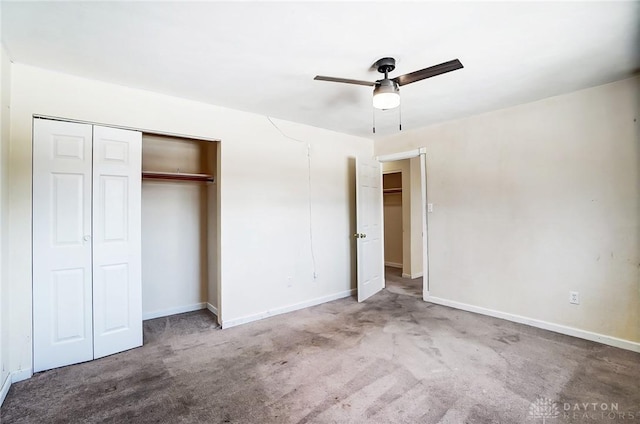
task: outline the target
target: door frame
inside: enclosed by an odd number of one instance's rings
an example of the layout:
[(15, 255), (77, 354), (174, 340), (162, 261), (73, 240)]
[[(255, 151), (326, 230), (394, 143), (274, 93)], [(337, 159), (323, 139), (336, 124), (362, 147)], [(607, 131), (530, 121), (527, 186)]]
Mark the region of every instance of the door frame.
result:
[(426, 163), (426, 148), (422, 147), (417, 149), (385, 155), (375, 156), (379, 162), (389, 162), (420, 157), (420, 163), (421, 197), (420, 201), (421, 205), (422, 227), (423, 267), (423, 301), (429, 299), (429, 277), (428, 244), (428, 225), (427, 202), (428, 198), (427, 194)]

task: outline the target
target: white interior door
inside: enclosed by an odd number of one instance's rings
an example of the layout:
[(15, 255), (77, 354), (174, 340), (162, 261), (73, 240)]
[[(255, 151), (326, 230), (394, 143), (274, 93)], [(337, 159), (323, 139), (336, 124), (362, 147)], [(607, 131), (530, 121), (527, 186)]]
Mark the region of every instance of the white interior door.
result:
[(34, 119), (33, 136), (33, 324), (34, 372), (85, 361), (93, 359), (91, 267), (91, 211), (92, 129), (91, 125)]
[(93, 135), (93, 289), (94, 324), (94, 357), (98, 358), (142, 345), (141, 253), (141, 132), (94, 126)]
[(384, 288), (384, 261), (382, 231), (383, 231), (382, 218), (382, 175), (379, 161), (372, 159), (356, 159), (356, 194), (357, 216), (357, 279), (358, 301), (363, 301)]

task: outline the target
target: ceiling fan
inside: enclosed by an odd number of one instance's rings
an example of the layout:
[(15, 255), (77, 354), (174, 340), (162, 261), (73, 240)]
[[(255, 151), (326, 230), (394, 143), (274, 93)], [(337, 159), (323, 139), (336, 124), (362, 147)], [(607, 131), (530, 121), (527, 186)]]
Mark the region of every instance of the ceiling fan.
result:
[(374, 86), (373, 97), (373, 106), (378, 109), (392, 109), (400, 105), (399, 86), (405, 85), (425, 79), (463, 68), (462, 62), (456, 59), (436, 65), (390, 79), (387, 74), (394, 70), (396, 62), (394, 58), (386, 57), (380, 59), (373, 65), (379, 72), (384, 74), (384, 78), (373, 82), (351, 79), (322, 76), (316, 76), (314, 80), (337, 82), (369, 86)]

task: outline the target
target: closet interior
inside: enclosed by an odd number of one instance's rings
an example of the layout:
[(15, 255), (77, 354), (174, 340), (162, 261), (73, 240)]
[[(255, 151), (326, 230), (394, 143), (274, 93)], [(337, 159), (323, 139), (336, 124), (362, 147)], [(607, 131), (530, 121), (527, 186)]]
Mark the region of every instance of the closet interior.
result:
[(142, 142), (142, 307), (143, 320), (206, 308), (217, 314), (218, 308), (217, 260), (218, 214), (218, 142), (143, 133)]
[(383, 174), (383, 203), (384, 245), (385, 265), (403, 269), (403, 198), (402, 193), (403, 189), (402, 182), (402, 172), (391, 172)]

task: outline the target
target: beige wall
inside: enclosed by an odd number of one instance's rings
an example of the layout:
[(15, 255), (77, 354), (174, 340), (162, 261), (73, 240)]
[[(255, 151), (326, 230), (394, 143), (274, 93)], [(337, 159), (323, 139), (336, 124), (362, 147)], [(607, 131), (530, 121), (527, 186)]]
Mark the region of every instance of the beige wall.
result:
[(9, 314), (8, 257), (9, 246), (8, 239), (8, 215), (9, 211), (8, 202), (9, 184), (8, 171), (10, 132), (10, 92), (11, 68), (9, 59), (3, 45), (0, 42), (0, 389), (9, 376)]
[(33, 113), (209, 139), (221, 139), (219, 161), (220, 184), (216, 186), (222, 200), (217, 204), (221, 245), (217, 253), (220, 263), (220, 313), (223, 322), (236, 323), (350, 294), (352, 275), (352, 206), (353, 157), (373, 157), (373, 141), (289, 122), (272, 120), (289, 138), (282, 135), (265, 117), (158, 94), (61, 74), (14, 63), (12, 70), (10, 181), (10, 230), (9, 277), (12, 299), (10, 312), (10, 366), (13, 371), (31, 369), (31, 125)]
[[(436, 298), (554, 324), (595, 334), (640, 343), (640, 188), (639, 105), (640, 79), (634, 78), (506, 109), (408, 132), (376, 141), (376, 154), (380, 155), (426, 147), (427, 156), (428, 202), (435, 204), (428, 223), (430, 294)], [(579, 291), (581, 305), (568, 304), (569, 291)]]

